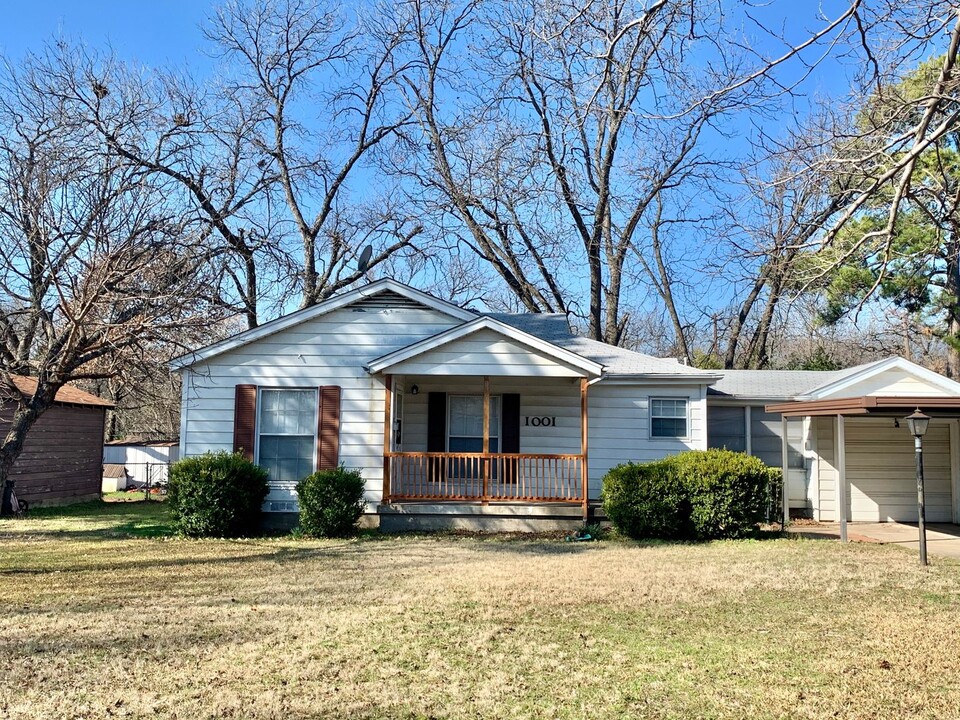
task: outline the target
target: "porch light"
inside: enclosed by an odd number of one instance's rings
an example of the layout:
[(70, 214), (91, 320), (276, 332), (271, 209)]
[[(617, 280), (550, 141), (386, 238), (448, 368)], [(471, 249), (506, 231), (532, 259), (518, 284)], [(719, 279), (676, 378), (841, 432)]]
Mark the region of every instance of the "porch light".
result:
[(917, 408), (915, 412), (905, 418), (909, 431), (915, 439), (916, 475), (918, 502), (919, 545), (920, 561), (922, 565), (927, 566), (927, 555), (925, 521), (925, 504), (922, 447), (922, 438), (926, 432), (931, 418), (923, 413)]
[(413, 384), (410, 389), (412, 395), (418, 395), (419, 393), (419, 387), (417, 384)]
[(910, 432), (916, 438), (922, 438), (926, 432), (931, 418), (923, 413), (917, 408), (915, 412), (905, 418)]

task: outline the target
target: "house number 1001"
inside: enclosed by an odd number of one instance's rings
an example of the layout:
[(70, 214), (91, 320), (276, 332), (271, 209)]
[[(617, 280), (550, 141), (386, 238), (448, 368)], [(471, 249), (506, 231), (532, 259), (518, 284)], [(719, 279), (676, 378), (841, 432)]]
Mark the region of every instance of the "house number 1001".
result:
[(542, 427), (556, 427), (556, 418), (548, 416), (533, 416), (535, 417), (525, 416), (525, 426)]

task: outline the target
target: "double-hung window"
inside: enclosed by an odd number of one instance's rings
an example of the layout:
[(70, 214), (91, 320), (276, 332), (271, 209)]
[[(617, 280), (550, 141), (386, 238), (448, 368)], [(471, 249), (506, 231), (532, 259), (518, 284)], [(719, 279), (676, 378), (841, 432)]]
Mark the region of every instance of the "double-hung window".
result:
[(650, 406), (651, 436), (657, 438), (688, 438), (688, 399), (651, 398)]
[(258, 426), (259, 430), (258, 464), (268, 471), (270, 480), (282, 482), (297, 482), (314, 471), (317, 440), (317, 390), (296, 390), (262, 389), (260, 393)]
[[(478, 395), (450, 395), (449, 400), (448, 451), (453, 452), (482, 452), (483, 438), (483, 397)], [(489, 452), (499, 452), (500, 410), (500, 396), (490, 396)]]

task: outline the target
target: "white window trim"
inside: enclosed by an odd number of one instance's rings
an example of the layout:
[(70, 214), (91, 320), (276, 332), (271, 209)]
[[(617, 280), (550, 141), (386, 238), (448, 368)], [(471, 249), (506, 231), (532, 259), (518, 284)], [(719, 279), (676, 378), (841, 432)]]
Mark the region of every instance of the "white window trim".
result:
[[(450, 428), (450, 419), (451, 401), (453, 397), (480, 397), (482, 402), (483, 393), (447, 393), (446, 404), (446, 419), (445, 448), (446, 452), (451, 452), (449, 447), (451, 435)], [(500, 403), (499, 423), (496, 428), (496, 435), (490, 435), (490, 438), (496, 437), (500, 441), (502, 441), (502, 422), (503, 418), (502, 401), (502, 396), (491, 394), (489, 398), (498, 398)], [(468, 437), (459, 435), (453, 437)], [(498, 447), (500, 447), (500, 442), (498, 442)]]
[[(692, 437), (691, 406), (692, 404), (690, 396), (658, 396), (648, 396), (648, 438), (652, 441), (690, 441)], [(674, 401), (681, 400), (685, 402), (686, 412), (686, 434), (683, 436), (657, 436), (653, 434), (653, 418), (654, 420), (653, 407), (654, 401), (660, 401), (665, 400)], [(655, 416), (658, 417), (667, 417), (665, 416)]]
[[(319, 425), (320, 400), (319, 393), (319, 387), (292, 387), (258, 386), (255, 424), (255, 440), (254, 463), (260, 465), (261, 410), (262, 406), (262, 391), (314, 391), (314, 401), (313, 435), (314, 439), (311, 465), (315, 470), (317, 466), (317, 429)], [(286, 482), (269, 479), (268, 483)]]

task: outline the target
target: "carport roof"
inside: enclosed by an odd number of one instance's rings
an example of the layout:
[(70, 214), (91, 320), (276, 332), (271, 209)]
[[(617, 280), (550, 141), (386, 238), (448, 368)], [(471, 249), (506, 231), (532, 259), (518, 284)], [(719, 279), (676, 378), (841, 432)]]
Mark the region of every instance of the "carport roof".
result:
[(960, 397), (902, 396), (861, 396), (823, 400), (797, 401), (766, 405), (765, 410), (771, 413), (778, 413), (785, 417), (852, 415), (866, 415), (878, 413), (907, 412), (918, 408), (923, 411), (938, 413), (951, 412), (960, 413)]

